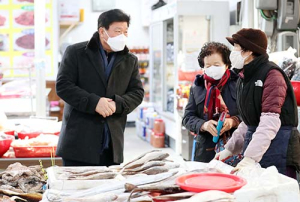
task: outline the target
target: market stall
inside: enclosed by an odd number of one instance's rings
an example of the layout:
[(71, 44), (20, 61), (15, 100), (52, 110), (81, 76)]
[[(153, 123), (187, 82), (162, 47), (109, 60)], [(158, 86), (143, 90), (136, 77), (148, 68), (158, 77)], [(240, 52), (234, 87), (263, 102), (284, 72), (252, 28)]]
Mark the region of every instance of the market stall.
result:
[[(169, 154), (159, 150), (155, 150), (145, 153), (130, 161), (121, 165), (106, 167), (59, 167), (55, 166), (47, 169), (47, 176), (44, 169), (39, 166), (33, 166), (27, 167), (17, 163), (10, 165), (4, 172), (0, 173), (0, 193), (14, 201), (12, 196), (23, 198), (28, 201), (40, 201), (44, 202), (65, 201), (87, 201), (91, 202), (108, 201), (180, 201), (184, 202), (215, 201), (231, 202), (262, 201), (295, 202), (300, 201), (299, 186), (296, 180), (287, 177), (278, 173), (275, 167), (271, 167), (264, 169), (257, 165), (249, 169), (243, 170), (236, 175), (230, 174), (232, 167), (219, 161), (214, 160), (209, 163), (174, 161), (169, 156)], [(5, 180), (6, 184), (2, 184)]]

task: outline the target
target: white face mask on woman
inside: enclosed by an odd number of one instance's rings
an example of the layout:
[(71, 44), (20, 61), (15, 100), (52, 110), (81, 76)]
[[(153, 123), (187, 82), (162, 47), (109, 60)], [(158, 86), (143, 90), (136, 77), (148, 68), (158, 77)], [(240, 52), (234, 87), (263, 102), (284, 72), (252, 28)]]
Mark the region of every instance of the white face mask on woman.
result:
[(111, 37), (107, 34), (106, 30), (104, 30), (108, 37), (107, 43), (114, 52), (122, 51), (124, 49), (127, 42), (127, 37), (123, 34), (119, 35), (115, 37)]
[(232, 51), (230, 55), (230, 60), (232, 64), (232, 68), (241, 69), (243, 68), (245, 60), (250, 56), (246, 56), (244, 59), (242, 55), (241, 56), (241, 51)]
[(210, 77), (216, 80), (217, 80), (221, 79), (224, 74), (226, 70), (226, 66), (224, 65), (222, 66), (210, 66), (209, 68), (205, 68), (204, 71), (205, 74)]

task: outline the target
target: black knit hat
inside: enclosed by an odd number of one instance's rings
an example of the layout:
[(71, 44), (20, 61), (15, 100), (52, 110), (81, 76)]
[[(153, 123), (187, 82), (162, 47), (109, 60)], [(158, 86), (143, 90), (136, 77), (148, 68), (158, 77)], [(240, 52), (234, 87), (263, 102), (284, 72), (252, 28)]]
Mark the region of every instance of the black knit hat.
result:
[(258, 29), (246, 28), (240, 29), (237, 33), (232, 35), (232, 37), (226, 37), (227, 40), (233, 45), (234, 45), (234, 43), (238, 44), (248, 50), (254, 52), (252, 53), (264, 54), (266, 53), (267, 45), (267, 38), (266, 34), (262, 31)]

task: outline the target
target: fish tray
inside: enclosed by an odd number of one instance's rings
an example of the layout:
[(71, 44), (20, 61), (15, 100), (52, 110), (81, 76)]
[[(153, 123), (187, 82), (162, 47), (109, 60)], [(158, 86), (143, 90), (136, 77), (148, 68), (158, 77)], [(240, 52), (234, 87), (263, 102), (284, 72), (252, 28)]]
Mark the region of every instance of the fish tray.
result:
[[(64, 167), (60, 167), (55, 166), (47, 168), (48, 184), (49, 189), (64, 190), (70, 191), (79, 190), (83, 190), (92, 188), (98, 186), (102, 185), (105, 186), (109, 184), (119, 182), (119, 180), (117, 179), (113, 179), (93, 180), (62, 180), (58, 177)], [(93, 166), (89, 167), (76, 167), (79, 169), (89, 168), (93, 168), (97, 169), (100, 167), (96, 167)], [(67, 167), (70, 168), (75, 168), (73, 167)]]
[(16, 158), (26, 158), (43, 157), (48, 157), (55, 156), (56, 148), (56, 146), (28, 146), (24, 147), (13, 147), (15, 154)]

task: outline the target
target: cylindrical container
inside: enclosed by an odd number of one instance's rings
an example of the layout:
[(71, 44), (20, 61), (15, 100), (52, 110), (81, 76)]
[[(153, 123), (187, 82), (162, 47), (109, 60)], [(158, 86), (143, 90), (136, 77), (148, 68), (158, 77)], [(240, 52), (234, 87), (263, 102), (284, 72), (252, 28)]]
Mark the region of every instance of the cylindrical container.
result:
[(158, 134), (154, 133), (153, 132), (152, 140), (153, 138), (152, 142), (152, 146), (156, 148), (164, 148), (164, 143), (165, 137), (163, 133)]
[(154, 131), (152, 129), (150, 140), (150, 143), (153, 147), (154, 135)]
[(155, 119), (154, 123), (153, 130), (155, 133), (160, 134), (165, 132), (165, 125), (163, 120), (161, 119)]

